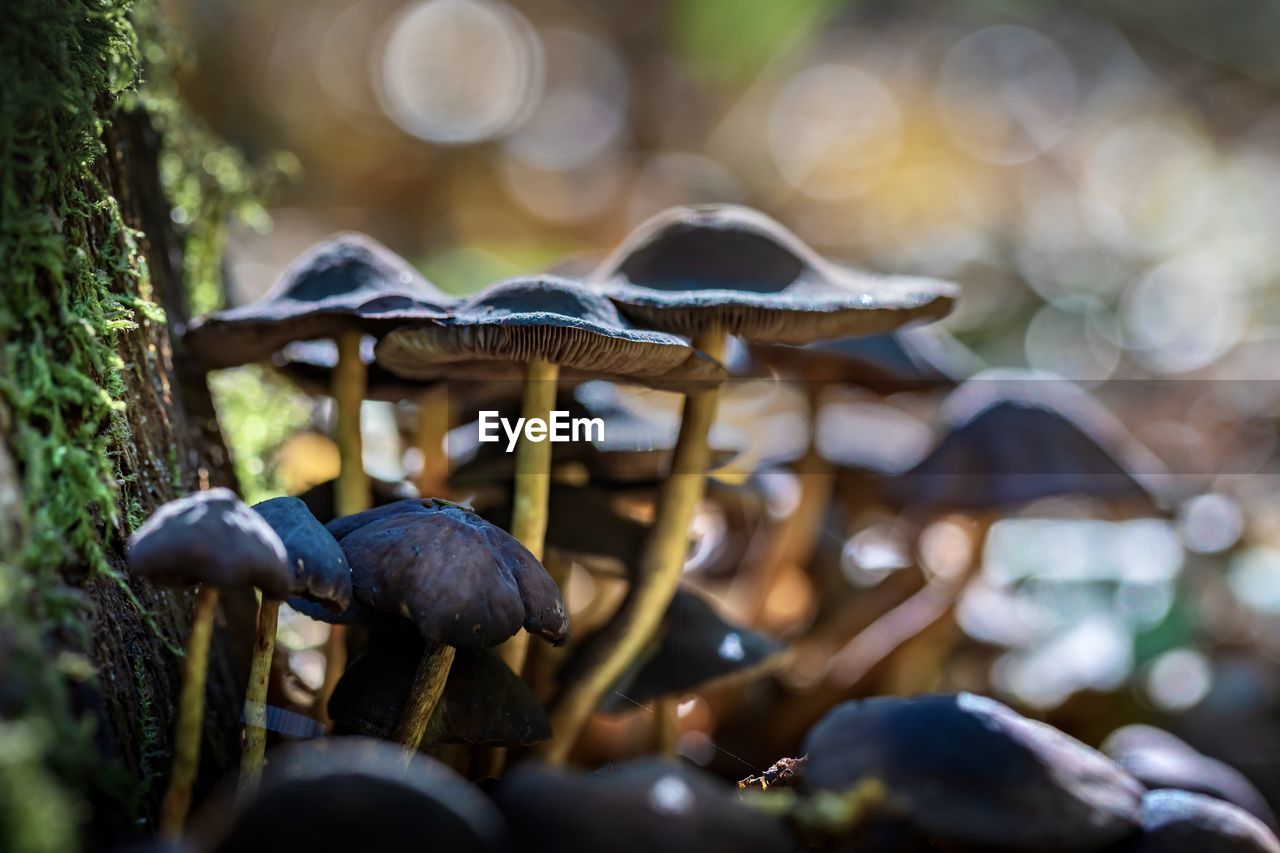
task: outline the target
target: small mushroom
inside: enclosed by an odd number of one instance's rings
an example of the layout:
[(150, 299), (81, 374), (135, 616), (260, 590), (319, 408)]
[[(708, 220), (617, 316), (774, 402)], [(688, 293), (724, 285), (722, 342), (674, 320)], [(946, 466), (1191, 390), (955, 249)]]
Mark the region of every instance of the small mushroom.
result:
[(355, 598), (371, 608), (404, 616), (416, 626), (426, 645), (409, 700), (394, 732), (395, 739), (413, 751), (420, 744), (447, 678), (455, 647), (491, 647), (513, 636), (521, 628), (558, 645), (568, 637), (568, 620), (560, 591), (541, 565), (516, 539), (468, 510), (441, 501), (407, 501), (364, 513), (358, 525), (341, 519), (328, 527), (339, 541), (351, 567)]
[(173, 768), (160, 819), (160, 833), (173, 838), (181, 832), (188, 811), (199, 760), (207, 667), (214, 615), (220, 588), (258, 587), (265, 597), (282, 598), (288, 595), (292, 581), (284, 544), (270, 526), (228, 489), (215, 489), (192, 494), (162, 505), (130, 537), (127, 556), (131, 573), (161, 583), (176, 585), (198, 585), (187, 648), (175, 736)]
[(1151, 790), (1176, 789), (1202, 794), (1233, 803), (1249, 812), (1272, 828), (1276, 827), (1275, 815), (1262, 794), (1240, 771), (1222, 761), (1203, 754), (1173, 734), (1152, 726), (1135, 724), (1122, 727), (1111, 733), (1102, 744), (1101, 750)]
[(1179, 790), (1155, 790), (1143, 797), (1140, 816), (1142, 833), (1116, 848), (1116, 853), (1280, 853), (1280, 843), (1271, 829), (1253, 815), (1233, 804), (1200, 794)]
[[(725, 376), (720, 365), (698, 353), (686, 341), (674, 335), (637, 328), (624, 321), (610, 301), (568, 280), (544, 276), (508, 280), (492, 286), (461, 305), (448, 320), (405, 326), (390, 333), (376, 346), (377, 361), (392, 372), (415, 379), (443, 375), (508, 375), (513, 365), (523, 370), (524, 394), (521, 415), (528, 421), (547, 421), (556, 397), (561, 369), (649, 384), (715, 384)], [(512, 533), (537, 559), (543, 558), (552, 449), (550, 440), (533, 440), (524, 432), (516, 448)], [(522, 671), (528, 639), (521, 636), (503, 654), (516, 672)]]
[(651, 851), (698, 851), (702, 853), (789, 853), (799, 846), (780, 819), (742, 803), (733, 787), (693, 767), (666, 760), (649, 759), (617, 764), (588, 775), (535, 764), (520, 765), (496, 786), (493, 797), (507, 819), (512, 850), (521, 853), (548, 853), (572, 850), (647, 853)]
[(387, 853), (410, 853), (426, 849), (456, 851), (460, 853), (497, 853), (501, 850), (505, 823), (500, 813), (480, 791), (447, 766), (423, 754), (406, 759), (403, 751), (385, 742), (363, 737), (342, 737), (288, 745), (274, 750), (257, 795), (201, 816), (197, 849), (209, 853), (279, 853), (286, 850), (304, 850), (310, 853), (348, 853), (365, 850)]
[[(759, 212), (738, 206), (711, 205), (668, 209), (640, 225), (588, 278), (589, 283), (599, 288), (634, 322), (690, 337), (698, 350), (723, 363), (731, 334), (753, 342), (801, 344), (823, 339), (887, 332), (910, 323), (938, 319), (949, 312), (958, 291), (953, 284), (920, 278), (883, 278), (856, 273), (827, 262), (783, 226)], [(678, 442), (648, 544), (639, 561), (639, 573), (624, 607), (608, 628), (594, 636), (581, 654), (592, 662), (551, 711), (556, 737), (541, 752), (549, 761), (562, 761), (602, 695), (630, 664), (653, 635), (680, 581), (689, 529), (702, 496), (709, 462), (708, 436), (717, 411), (718, 389), (704, 386), (685, 396)]]
[[(421, 747), (445, 742), (475, 746), (519, 747), (549, 738), (550, 725), (545, 712), (527, 685), (513, 674), (497, 653), (485, 648), (459, 648), (456, 652), (443, 693), (424, 733)], [(328, 706), (338, 734), (351, 733), (389, 739), (407, 703), (423, 652), (423, 641), (406, 621), (407, 631), (402, 627), (373, 631), (369, 645), (352, 661), (334, 691)]]
[(804, 741), (806, 786), (817, 792), (846, 792), (872, 781), (884, 786), (890, 811), (899, 811), (927, 837), (952, 844), (1045, 851), (1079, 851), (1100, 849), (1137, 830), (1143, 787), (1108, 758), (1052, 727), (1026, 718), (994, 700), (969, 694), (909, 698), (884, 697), (844, 703), (831, 711), (811, 729)]
[(685, 693), (753, 679), (783, 664), (784, 646), (750, 629), (725, 622), (704, 598), (688, 590), (680, 590), (672, 600), (651, 650), (615, 685), (599, 709), (607, 713), (616, 713), (655, 701), (660, 752), (674, 756), (677, 746), (675, 711), (675, 700)]
[[(253, 508), (279, 536), (286, 550), (288, 567), (292, 575), (291, 594), (314, 603), (335, 614), (341, 613), (350, 607), (352, 595), (351, 573), (341, 548), (333, 537), (297, 497), (279, 497), (255, 504)], [(281, 599), (264, 593), (259, 610), (256, 638), (245, 702), (245, 733), (240, 770), (240, 786), (248, 791), (257, 785), (262, 771), (266, 741), (266, 702)]]

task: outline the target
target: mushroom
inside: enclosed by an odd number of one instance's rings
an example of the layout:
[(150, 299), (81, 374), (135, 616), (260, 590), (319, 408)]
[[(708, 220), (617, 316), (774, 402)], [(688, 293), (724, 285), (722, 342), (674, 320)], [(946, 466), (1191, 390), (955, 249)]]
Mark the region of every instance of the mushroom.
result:
[(1046, 851), (1097, 850), (1137, 830), (1143, 787), (1107, 757), (1048, 725), (1022, 717), (1007, 707), (988, 698), (965, 693), (910, 698), (882, 697), (844, 703), (831, 710), (807, 735), (801, 751), (806, 755), (805, 784), (812, 791), (845, 794), (867, 784), (883, 786), (890, 812), (897, 810), (926, 837), (953, 844)]
[[(335, 490), (335, 505), (339, 515), (355, 513), (369, 507), (369, 482), (363, 467), (360, 410), (367, 388), (367, 369), (360, 352), (364, 335), (381, 333), (404, 321), (405, 317), (437, 316), (453, 303), (398, 255), (368, 236), (342, 232), (317, 243), (295, 259), (265, 296), (250, 304), (229, 309), (195, 320), (183, 337), (192, 353), (211, 370), (266, 360), (292, 342), (331, 339), (338, 349), (331, 379), (336, 438), (340, 457), (340, 471)], [(340, 626), (331, 631), (327, 651), (330, 661), (317, 702), (320, 709), (339, 674), (344, 635)]]
[(288, 595), (292, 581), (284, 544), (267, 523), (229, 490), (220, 488), (192, 494), (160, 506), (129, 539), (127, 555), (131, 573), (171, 585), (198, 585), (187, 647), (174, 744), (173, 770), (162, 808), (160, 832), (172, 838), (181, 832), (189, 807), (199, 760), (207, 666), (213, 623), (220, 588), (258, 587), (265, 597), (283, 598)]
[[(528, 421), (547, 421), (555, 399), (561, 370), (678, 387), (716, 383), (725, 375), (720, 365), (698, 353), (684, 340), (674, 335), (637, 328), (625, 322), (608, 300), (570, 281), (550, 276), (513, 279), (495, 284), (463, 304), (446, 320), (402, 327), (388, 334), (376, 347), (377, 362), (398, 375), (419, 379), (442, 375), (509, 376), (513, 368), (523, 370), (524, 394), (521, 415)], [(511, 533), (540, 561), (544, 550), (552, 445), (549, 440), (531, 440), (526, 431), (517, 444)], [(527, 637), (521, 636), (503, 651), (514, 671), (521, 672), (527, 650)]]
[(1135, 724), (1122, 727), (1111, 733), (1102, 744), (1101, 750), (1123, 767), (1149, 789), (1177, 789), (1214, 797), (1234, 804), (1249, 812), (1272, 828), (1276, 827), (1275, 815), (1262, 794), (1239, 770), (1219, 760), (1202, 753), (1173, 734), (1152, 726)]
[[(498, 654), (485, 648), (457, 648), (439, 704), (432, 715), (420, 745), (451, 743), (478, 746), (518, 747), (544, 740), (550, 736), (550, 720), (528, 686), (511, 672)], [(339, 734), (351, 733), (389, 739), (409, 697), (424, 645), (413, 626), (404, 621), (402, 625), (372, 631), (369, 645), (351, 662), (330, 699), (329, 712)]]
[[(698, 350), (723, 362), (729, 334), (754, 342), (800, 344), (826, 338), (883, 333), (910, 323), (937, 319), (949, 312), (957, 291), (953, 284), (918, 278), (882, 278), (855, 272), (829, 263), (779, 224), (762, 214), (740, 206), (672, 207), (641, 225), (590, 275), (590, 283), (602, 289), (631, 321), (690, 337)], [(564, 761), (575, 737), (607, 688), (613, 684), (653, 635), (678, 585), (689, 528), (703, 492), (708, 459), (708, 436), (716, 412), (718, 391), (705, 386), (686, 396), (670, 476), (665, 483), (651, 537), (640, 562), (640, 572), (622, 613), (581, 652), (592, 662), (579, 670), (584, 675), (564, 693), (551, 715), (556, 736), (542, 752), (550, 761)]]
[(1155, 790), (1143, 797), (1140, 816), (1141, 834), (1116, 848), (1116, 853), (1237, 853), (1280, 853), (1280, 844), (1272, 830), (1256, 817), (1238, 806), (1208, 796), (1180, 790)]
[(599, 709), (607, 713), (616, 713), (655, 701), (659, 752), (675, 756), (678, 737), (675, 712), (677, 697), (692, 691), (748, 681), (782, 665), (784, 646), (771, 639), (747, 628), (727, 623), (703, 597), (682, 588), (672, 600), (651, 650), (615, 685)]
[(616, 764), (591, 774), (579, 774), (536, 764), (521, 765), (495, 786), (493, 797), (507, 819), (513, 852), (532, 853), (573, 850), (610, 851), (614, 853), (648, 853), (652, 851), (698, 851), (702, 853), (736, 853), (749, 850), (758, 853), (788, 853), (798, 846), (780, 819), (742, 803), (733, 787), (691, 766), (666, 760), (647, 759)]
[(493, 647), (515, 634), (521, 628), (558, 645), (568, 637), (568, 619), (560, 591), (541, 565), (515, 538), (466, 509), (439, 500), (408, 501), (365, 512), (355, 519), (341, 519), (329, 525), (351, 565), (355, 598), (368, 607), (405, 617), (414, 623), (426, 644), (406, 707), (392, 736), (413, 751), (419, 746), (443, 689), (457, 647)]
[(447, 766), (423, 754), (405, 758), (403, 751), (385, 742), (359, 736), (308, 741), (275, 749), (256, 795), (229, 806), (229, 797), (221, 809), (210, 808), (197, 823), (197, 849), (211, 853), (276, 853), (285, 850), (304, 850), (316, 853), (374, 850), (384, 853), (407, 853), (429, 849), (476, 853), (497, 853), (502, 847), (504, 821), (500, 813), (480, 791)]
[[(252, 507), (278, 535), (286, 550), (288, 568), (293, 575), (289, 593), (314, 603), (335, 614), (343, 612), (350, 606), (352, 595), (351, 573), (343, 553), (336, 540), (312, 514), (301, 500), (295, 497), (280, 497), (261, 502)], [(245, 733), (240, 771), (241, 789), (250, 790), (256, 786), (261, 775), (266, 743), (266, 704), (281, 598), (268, 595), (264, 591), (259, 610), (256, 636), (245, 702)]]

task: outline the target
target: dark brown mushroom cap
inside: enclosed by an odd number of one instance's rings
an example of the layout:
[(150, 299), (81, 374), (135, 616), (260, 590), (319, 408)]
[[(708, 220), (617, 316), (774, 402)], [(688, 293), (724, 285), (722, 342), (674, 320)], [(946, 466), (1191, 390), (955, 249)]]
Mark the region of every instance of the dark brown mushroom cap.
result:
[(760, 212), (731, 204), (670, 208), (642, 224), (589, 276), (592, 283), (601, 287), (629, 318), (638, 323), (692, 337), (712, 327), (761, 343), (803, 344), (822, 339), (883, 333), (913, 322), (939, 319), (950, 311), (959, 291), (954, 284), (925, 278), (876, 276), (843, 268), (826, 261), (783, 226)]
[(431, 500), (405, 503), (405, 511), (371, 516), (374, 520), (339, 536), (331, 524), (352, 569), (355, 598), (376, 609), (410, 618), (426, 640), (460, 647), (493, 646), (505, 640), (522, 628), (557, 645), (568, 637), (567, 613), (559, 589), (541, 565), (516, 539), (472, 512), (452, 504)]
[(466, 370), (468, 375), (495, 376), (485, 365), (497, 365), (497, 376), (510, 376), (510, 367), (540, 359), (589, 375), (612, 377), (662, 387), (688, 387), (717, 383), (727, 376), (723, 368), (677, 336), (631, 325), (619, 315), (616, 308), (603, 296), (569, 280), (542, 276), (500, 281), (459, 306), (451, 316), (440, 321), (401, 327), (383, 338), (375, 348), (377, 362), (397, 375), (418, 379), (436, 378)]
[(1151, 790), (1174, 789), (1206, 795), (1235, 804), (1249, 812), (1272, 828), (1276, 826), (1275, 815), (1261, 792), (1238, 770), (1222, 761), (1204, 754), (1174, 735), (1161, 729), (1144, 725), (1129, 725), (1116, 730), (1101, 744), (1101, 750)]
[(610, 713), (622, 712), (664, 696), (678, 695), (722, 683), (747, 680), (782, 664), (785, 646), (748, 628), (731, 624), (722, 618), (704, 598), (686, 589), (680, 589), (666, 611), (655, 643), (640, 664), (624, 675), (602, 701), (601, 710)]
[(1136, 829), (1143, 787), (1108, 758), (1047, 725), (1024, 718), (996, 701), (969, 694), (909, 698), (883, 697), (845, 703), (830, 711), (807, 735), (801, 752), (807, 754), (806, 783), (815, 790), (844, 791), (867, 779), (877, 778), (884, 784), (891, 804), (931, 837), (956, 843), (1045, 851), (1094, 850), (1121, 839)]
[(891, 333), (818, 342), (799, 347), (782, 345), (755, 344), (751, 349), (752, 357), (790, 377), (805, 380), (846, 383), (866, 388), (880, 394), (922, 391), (951, 387), (979, 370), (977, 357), (951, 336), (935, 325), (899, 329)]
[(990, 371), (966, 381), (944, 401), (942, 415), (946, 433), (929, 455), (888, 485), (887, 495), (893, 502), (964, 510), (1007, 507), (1049, 497), (1068, 495), (1099, 498), (1151, 509), (1156, 501), (1153, 481), (1165, 472), (1160, 461), (1133, 439), (1116, 418), (1082, 389), (1059, 377), (1027, 371)]
[[(271, 365), (277, 371), (309, 394), (316, 395), (327, 395), (331, 393), (333, 372), (338, 360), (338, 347), (331, 338), (290, 342), (271, 357)], [(374, 361), (374, 347), (377, 339), (367, 334), (361, 341), (361, 357), (366, 366), (366, 399), (393, 402), (416, 398), (439, 383), (435, 380), (420, 381), (402, 378), (384, 369)]]
[(199, 821), (222, 836), (199, 847), (219, 853), (276, 853), (287, 850), (304, 850), (313, 853), (346, 853), (363, 850), (408, 853), (429, 849), (476, 853), (496, 853), (502, 846), (504, 819), (483, 793), (445, 765), (421, 753), (406, 760), (402, 746), (359, 736), (314, 740), (272, 749), (258, 790), (247, 802), (237, 805), (230, 816)]
[(1118, 847), (1115, 853), (1280, 853), (1280, 843), (1272, 831), (1256, 817), (1235, 805), (1203, 795), (1179, 790), (1158, 790), (1147, 793), (1142, 802), (1140, 835)]
[[(317, 484), (297, 496), (320, 522), (327, 525), (335, 520), (335, 495), (337, 480), (332, 479)], [(371, 476), (369, 480), (372, 500), (375, 508), (402, 501), (416, 499), (417, 490), (409, 482), (387, 480)]]
[(219, 488), (194, 493), (162, 505), (131, 536), (128, 546), (128, 560), (131, 573), (162, 583), (177, 585), (209, 584), (224, 589), (258, 587), (268, 597), (283, 599), (289, 595), (294, 576), (287, 562), (285, 546), (266, 521), (227, 489)]
[(379, 332), (403, 321), (406, 316), (437, 316), (455, 301), (437, 289), (403, 259), (373, 239), (360, 234), (342, 233), (321, 241), (296, 258), (269, 292), (253, 303), (221, 311), (195, 321), (184, 335), (191, 352), (209, 368), (223, 368), (267, 359), (290, 342), (329, 338), (351, 330)]
[[(424, 733), (423, 747), (440, 743), (511, 747), (526, 746), (550, 738), (551, 730), (545, 711), (526, 684), (510, 670), (497, 652), (487, 649), (457, 649), (440, 702)], [(409, 696), (425, 645), (409, 625), (407, 630), (380, 630), (373, 633), (369, 646), (351, 662), (335, 688), (328, 705), (329, 716), (334, 720), (337, 732), (389, 738)]]
[(657, 759), (646, 759), (611, 765), (590, 775), (534, 764), (519, 765), (494, 788), (493, 796), (508, 822), (513, 849), (522, 853), (550, 853), (554, 851), (610, 851), (614, 853), (651, 853), (655, 851), (698, 851), (702, 853), (789, 853), (800, 846), (779, 819), (740, 802), (735, 788), (688, 765)]
[(352, 594), (351, 573), (342, 550), (332, 535), (312, 514), (301, 500), (295, 497), (279, 497), (258, 503), (252, 507), (275, 531), (285, 546), (289, 566), (293, 574), (292, 594), (318, 603), (335, 613), (343, 612), (350, 606)]

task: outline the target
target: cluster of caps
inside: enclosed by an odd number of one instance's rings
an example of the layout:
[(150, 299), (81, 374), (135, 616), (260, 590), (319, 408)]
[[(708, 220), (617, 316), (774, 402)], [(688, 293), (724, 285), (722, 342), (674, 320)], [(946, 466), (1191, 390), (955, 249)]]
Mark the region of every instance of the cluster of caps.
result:
[(198, 850), (401, 850), (516, 851), (610, 850), (618, 853), (831, 850), (849, 851), (1104, 851), (1118, 853), (1277, 853), (1274, 818), (1252, 786), (1237, 772), (1198, 753), (1169, 734), (1143, 729), (1120, 730), (1105, 746), (1113, 758), (987, 698), (959, 695), (861, 700), (836, 707), (811, 730), (805, 741), (806, 760), (788, 762), (788, 786), (742, 791), (687, 764), (657, 759), (635, 760), (584, 773), (525, 763), (500, 781), (476, 786), (424, 754), (406, 761), (401, 751), (381, 741), (353, 736), (295, 745), (277, 751), (256, 797), (246, 803), (215, 802), (196, 823), (194, 837)]

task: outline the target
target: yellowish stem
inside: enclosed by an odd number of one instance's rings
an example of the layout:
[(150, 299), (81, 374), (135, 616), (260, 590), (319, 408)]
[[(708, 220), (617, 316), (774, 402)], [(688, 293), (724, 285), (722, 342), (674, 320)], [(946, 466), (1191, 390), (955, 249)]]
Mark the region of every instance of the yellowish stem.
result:
[(246, 693), (244, 712), (245, 719), (244, 738), (239, 780), (239, 793), (242, 797), (250, 795), (257, 789), (264, 765), (266, 738), (266, 713), (267, 697), (281, 601), (264, 596), (260, 605), (255, 643)]
[(186, 649), (184, 673), (176, 726), (172, 774), (163, 804), (159, 827), (160, 833), (165, 838), (176, 838), (181, 835), (189, 809), (199, 764), (202, 733), (206, 678), (213, 623), (218, 600), (218, 589), (207, 584), (200, 588), (194, 603), (191, 632)]
[(654, 750), (657, 755), (665, 757), (676, 757), (678, 750), (679, 738), (678, 715), (678, 699), (673, 696), (666, 696), (656, 700), (654, 727)]
[[(611, 622), (583, 646), (577, 680), (567, 686), (551, 713), (553, 737), (536, 750), (547, 762), (564, 763), (580, 732), (606, 691), (612, 687), (656, 634), (661, 620), (677, 589), (687, 551), (689, 531), (697, 508), (702, 498), (710, 456), (708, 436), (716, 414), (719, 390), (713, 387), (686, 395), (670, 475), (663, 485), (656, 516), (630, 592)], [(713, 330), (694, 338), (694, 346), (716, 360), (723, 360), (727, 339), (723, 331)]]
[(410, 755), (418, 750), (432, 716), (443, 692), (450, 668), (455, 656), (455, 649), (448, 645), (430, 645), (424, 651), (411, 690), (410, 695), (393, 732), (392, 739), (404, 745)]
[[(362, 438), (360, 424), (360, 413), (367, 386), (367, 368), (360, 356), (361, 332), (344, 332), (335, 339), (338, 349), (338, 360), (333, 373), (331, 392), (335, 413), (335, 434), (340, 456), (340, 471), (335, 487), (335, 514), (340, 517), (364, 511), (372, 505), (369, 479), (363, 467)], [(346, 665), (346, 626), (332, 625), (325, 648), (326, 664), (324, 679), (313, 703), (313, 713), (321, 723), (328, 724), (327, 703)]]
[[(542, 561), (548, 518), (548, 503), (552, 455), (552, 445), (549, 438), (536, 442), (528, 440), (526, 431), (521, 437), (516, 449), (514, 489), (511, 534), (526, 547), (537, 560)], [(526, 423), (535, 418), (546, 422), (555, 403), (559, 372), (559, 365), (540, 359), (527, 364), (521, 414)], [(527, 657), (529, 638), (526, 632), (520, 631), (501, 647), (502, 657), (514, 673), (521, 675)]]
[(415, 478), (415, 484), (421, 497), (447, 497), (447, 483), (449, 471), (448, 458), (444, 444), (450, 426), (448, 386), (442, 382), (424, 393), (419, 400), (414, 442), (421, 456), (421, 465)]

